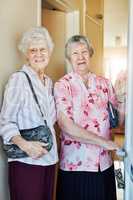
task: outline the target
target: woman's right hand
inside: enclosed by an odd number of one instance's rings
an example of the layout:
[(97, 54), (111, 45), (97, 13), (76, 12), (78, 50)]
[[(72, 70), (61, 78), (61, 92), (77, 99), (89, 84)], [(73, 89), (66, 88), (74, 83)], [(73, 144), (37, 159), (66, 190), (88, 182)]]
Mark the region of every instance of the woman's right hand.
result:
[(105, 140), (103, 143), (103, 147), (107, 149), (108, 150), (112, 151), (115, 150), (113, 151), (120, 149), (120, 146), (116, 143), (111, 140)]
[(29, 155), (29, 157), (34, 158), (32, 159), (37, 159), (48, 153), (48, 152), (45, 148), (47, 145), (44, 143), (36, 141), (24, 141), (26, 142), (19, 146), (19, 147)]
[(28, 141), (24, 139), (19, 135), (15, 135), (17, 136), (12, 137), (12, 142), (18, 146), (19, 146), (20, 150), (21, 149), (29, 155), (29, 157), (34, 158), (32, 159), (37, 159), (48, 153), (48, 152), (45, 147), (48, 145), (46, 144), (41, 142), (35, 141)]

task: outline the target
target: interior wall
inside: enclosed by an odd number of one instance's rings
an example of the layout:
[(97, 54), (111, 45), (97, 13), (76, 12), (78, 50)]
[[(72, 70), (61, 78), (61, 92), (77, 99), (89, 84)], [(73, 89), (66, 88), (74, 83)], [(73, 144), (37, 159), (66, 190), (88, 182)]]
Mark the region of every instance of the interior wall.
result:
[(104, 60), (105, 72), (105, 76), (111, 80), (114, 86), (116, 79), (117, 81), (118, 76), (120, 73), (121, 72), (125, 72), (127, 68), (127, 47), (105, 47), (104, 50)]
[[(1, 105), (4, 87), (10, 74), (18, 68), (23, 62), (24, 61), (22, 57), (19, 53), (17, 49), (17, 44), (20, 36), (23, 31), (32, 26), (38, 25), (37, 24), (38, 19), (37, 17), (38, 13), (37, 12), (38, 1), (36, 0), (12, 0), (14, 1), (8, 0), (4, 1), (0, 0), (0, 22), (1, 28), (0, 35), (0, 56), (1, 54), (0, 63), (0, 103)], [(8, 195), (7, 176), (7, 162), (1, 148), (1, 142), (0, 144), (0, 200), (9, 200)]]
[(127, 63), (127, 43), (128, 23), (128, 15), (129, 11), (128, 7), (129, 1), (127, 0), (120, 0), (116, 1), (114, 0), (106, 0), (104, 4), (104, 72), (105, 76), (111, 80), (113, 84), (114, 84), (120, 73), (126, 73)]
[(105, 33), (104, 40), (104, 46), (107, 47), (115, 47), (116, 44), (115, 41), (116, 36), (120, 36), (121, 40), (121, 46), (127, 46), (127, 36), (128, 18), (128, 0), (108, 0), (104, 1), (104, 35)]

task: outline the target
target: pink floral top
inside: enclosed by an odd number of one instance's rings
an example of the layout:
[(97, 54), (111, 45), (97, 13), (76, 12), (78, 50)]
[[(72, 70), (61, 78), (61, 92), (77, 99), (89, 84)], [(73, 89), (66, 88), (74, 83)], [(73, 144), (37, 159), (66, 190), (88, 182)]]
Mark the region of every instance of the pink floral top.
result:
[[(108, 139), (111, 137), (109, 126), (109, 121), (107, 109), (107, 103), (109, 99), (114, 105), (117, 105), (117, 102), (115, 94), (111, 84), (108, 80), (102, 77), (96, 75), (92, 73), (88, 73), (88, 87), (86, 88), (81, 78), (77, 73), (71, 72), (59, 80), (55, 85), (55, 97), (57, 109), (57, 116), (60, 110), (65, 114), (77, 124), (84, 128), (97, 134), (98, 135)], [(97, 145), (83, 143), (78, 140), (73, 139), (70, 135), (66, 134), (62, 130), (61, 139), (61, 146), (60, 163), (60, 167), (62, 170), (73, 171), (98, 171), (99, 167), (101, 171), (106, 169), (112, 165), (112, 161), (110, 153), (108, 151)]]

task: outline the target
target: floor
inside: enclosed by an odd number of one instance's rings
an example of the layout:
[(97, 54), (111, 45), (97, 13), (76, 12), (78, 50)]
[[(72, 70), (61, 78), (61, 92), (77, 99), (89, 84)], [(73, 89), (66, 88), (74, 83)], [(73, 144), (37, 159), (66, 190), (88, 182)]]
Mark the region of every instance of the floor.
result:
[[(114, 129), (112, 133), (113, 133), (114, 137), (114, 141), (121, 146), (124, 144), (124, 128), (116, 128), (118, 129)], [(122, 158), (120, 158), (115, 154), (114, 153), (113, 157), (115, 161), (114, 160), (115, 169), (117, 169), (121, 168), (123, 176), (124, 176), (124, 165), (122, 160), (120, 161), (118, 161)], [(117, 200), (124, 200), (124, 190), (122, 189), (120, 189), (117, 187)], [(117, 186), (117, 181), (116, 180), (116, 184)]]
[(118, 189), (117, 192), (117, 200), (124, 200), (123, 190), (122, 189)]

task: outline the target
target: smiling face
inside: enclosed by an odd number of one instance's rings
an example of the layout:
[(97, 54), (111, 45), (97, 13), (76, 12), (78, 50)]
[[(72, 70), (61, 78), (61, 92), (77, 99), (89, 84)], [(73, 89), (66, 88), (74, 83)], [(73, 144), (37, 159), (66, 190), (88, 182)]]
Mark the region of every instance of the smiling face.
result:
[(48, 65), (50, 57), (50, 54), (46, 41), (42, 40), (37, 40), (39, 41), (32, 41), (31, 45), (30, 43), (29, 46), (29, 47), (27, 51), (26, 56), (30, 65), (34, 70), (38, 72), (44, 70), (47, 65)]
[(72, 43), (70, 49), (70, 61), (72, 65), (73, 69), (73, 71), (77, 73), (82, 76), (88, 73), (89, 69), (90, 61), (90, 56), (89, 51), (86, 44), (84, 43), (78, 42), (74, 42), (76, 43)]

